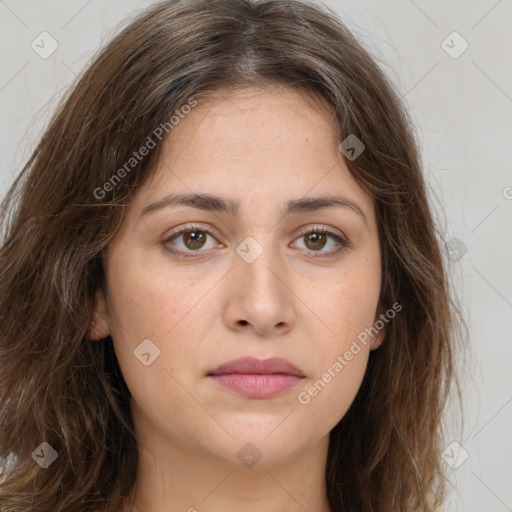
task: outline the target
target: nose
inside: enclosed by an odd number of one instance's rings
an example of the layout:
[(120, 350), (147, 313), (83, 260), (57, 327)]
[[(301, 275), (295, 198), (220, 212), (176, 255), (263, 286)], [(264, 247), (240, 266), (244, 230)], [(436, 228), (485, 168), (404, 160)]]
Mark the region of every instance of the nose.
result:
[[(296, 298), (292, 290), (293, 286), (285, 264), (270, 244), (259, 244), (252, 238), (252, 244), (247, 245), (241, 244), (242, 248), (234, 257), (232, 270), (229, 275), (224, 313), (224, 321), (231, 330), (240, 332), (254, 331), (252, 333), (265, 338), (283, 335), (291, 330), (296, 320), (295, 302)], [(248, 259), (243, 251), (248, 248), (252, 251), (256, 250), (258, 255), (253, 261), (254, 253)]]

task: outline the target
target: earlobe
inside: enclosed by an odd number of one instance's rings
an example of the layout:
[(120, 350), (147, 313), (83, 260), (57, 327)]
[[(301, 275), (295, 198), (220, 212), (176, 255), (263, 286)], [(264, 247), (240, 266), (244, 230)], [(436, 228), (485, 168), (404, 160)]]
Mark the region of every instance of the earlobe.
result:
[(378, 330), (378, 331), (372, 338), (370, 345), (370, 350), (375, 350), (379, 348), (383, 344), (385, 340), (387, 329), (385, 324), (381, 317), (386, 316), (382, 314), (376, 318), (374, 325)]
[(374, 336), (370, 344), (370, 348), (371, 350), (375, 350), (377, 349), (384, 343), (386, 331), (384, 327), (376, 336)]
[(93, 305), (90, 317), (89, 334), (89, 339), (94, 340), (100, 340), (109, 336), (110, 332), (108, 317), (108, 312), (106, 307), (106, 303), (103, 291), (98, 287), (93, 300)]

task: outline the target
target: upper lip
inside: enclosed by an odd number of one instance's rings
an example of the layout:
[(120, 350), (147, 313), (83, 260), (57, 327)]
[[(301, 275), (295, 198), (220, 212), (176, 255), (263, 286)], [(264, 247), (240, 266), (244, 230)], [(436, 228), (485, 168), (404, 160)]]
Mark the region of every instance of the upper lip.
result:
[(252, 357), (242, 357), (227, 362), (210, 371), (207, 375), (217, 375), (233, 373), (254, 374), (285, 374), (294, 375), (300, 377), (305, 377), (304, 373), (294, 365), (285, 359), (275, 357), (264, 359), (260, 359)]

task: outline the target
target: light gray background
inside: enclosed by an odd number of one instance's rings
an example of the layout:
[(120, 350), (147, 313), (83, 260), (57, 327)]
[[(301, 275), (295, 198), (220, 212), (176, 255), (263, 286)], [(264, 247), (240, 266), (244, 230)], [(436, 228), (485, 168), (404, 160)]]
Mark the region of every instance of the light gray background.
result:
[[(470, 323), (470, 351), (464, 376), (465, 416), (462, 434), (452, 421), (450, 441), (457, 442), (445, 453), (452, 466), (461, 462), (466, 451), (469, 457), (457, 468), (448, 468), (455, 484), (446, 511), (463, 512), (512, 512), (512, 379), (510, 370), (512, 318), (511, 225), (512, 199), (511, 145), (512, 141), (511, 0), (446, 1), (408, 0), (379, 1), (331, 0), (326, 3), (337, 11), (398, 85), (416, 124), (422, 148), (426, 174), (447, 242), (452, 250), (450, 264), (459, 297)], [(0, 192), (1, 196), (31, 152), (59, 97), (92, 56), (117, 30), (118, 23), (152, 3), (147, 0), (45, 0), (0, 0), (1, 51), (0, 105), (2, 111)], [(58, 48), (48, 59), (42, 59), (30, 46), (44, 30), (58, 42)], [(453, 58), (442, 48), (442, 42), (455, 30), (470, 46), (457, 58)], [(454, 47), (448, 51), (459, 52), (464, 42), (451, 35), (444, 44)]]

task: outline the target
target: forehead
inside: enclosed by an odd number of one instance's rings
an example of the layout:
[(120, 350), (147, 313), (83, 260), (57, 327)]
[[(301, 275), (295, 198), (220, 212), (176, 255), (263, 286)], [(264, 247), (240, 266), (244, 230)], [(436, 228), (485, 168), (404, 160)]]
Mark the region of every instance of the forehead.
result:
[(333, 115), (326, 105), (316, 98), (300, 90), (288, 87), (255, 88), (251, 87), (227, 92), (222, 90), (198, 101), (198, 105), (186, 116), (180, 122), (170, 134), (168, 140), (173, 147), (177, 149), (193, 140), (199, 149), (209, 149), (217, 151), (234, 152), (271, 150), (276, 147), (281, 151), (287, 147), (293, 148), (294, 151), (307, 150), (309, 146), (336, 147), (337, 133)]
[(138, 204), (144, 203), (168, 192), (213, 194), (223, 190), (228, 196), (242, 198), (249, 194), (253, 202), (259, 200), (266, 204), (307, 195), (318, 195), (340, 191), (368, 204), (372, 200), (359, 186), (351, 175), (338, 150), (339, 136), (333, 114), (325, 104), (297, 89), (279, 87), (267, 89), (251, 88), (218, 92), (207, 98), (198, 99), (196, 106), (180, 120), (163, 142), (164, 146), (157, 170), (140, 192)]

